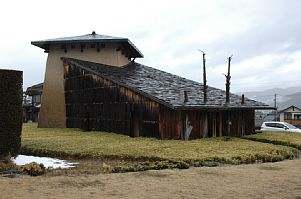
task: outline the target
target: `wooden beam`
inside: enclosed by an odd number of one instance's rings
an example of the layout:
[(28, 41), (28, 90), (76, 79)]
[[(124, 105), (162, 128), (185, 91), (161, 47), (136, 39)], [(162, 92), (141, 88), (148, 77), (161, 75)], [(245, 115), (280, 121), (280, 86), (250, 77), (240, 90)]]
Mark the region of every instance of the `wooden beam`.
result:
[(241, 136), (241, 111), (236, 111), (239, 112), (235, 115), (238, 117), (237, 120), (237, 132), (236, 136)]
[(192, 124), (191, 126), (190, 123), (189, 119), (188, 114), (185, 114), (185, 133), (184, 134), (185, 140), (189, 140), (190, 135), (193, 128)]
[(220, 137), (224, 136), (222, 134), (222, 128), (223, 130), (222, 126), (223, 122), (222, 121), (222, 112), (219, 112), (219, 137)]
[(230, 101), (230, 81), (231, 77), (230, 73), (230, 69), (232, 57), (232, 54), (229, 58), (228, 56), (228, 71), (226, 76), (225, 74), (226, 78), (226, 103), (229, 103)]
[(228, 111), (227, 115), (228, 113), (228, 115), (226, 123), (227, 121), (227, 136), (230, 136), (231, 132), (229, 131), (231, 131), (231, 127), (232, 123), (230, 119), (231, 119), (230, 116), (230, 111)]
[(245, 135), (245, 119), (244, 114), (245, 114), (243, 110), (242, 113), (242, 118), (241, 116), (242, 120), (241, 118), (242, 122), (241, 133), (242, 136)]
[(204, 116), (205, 116), (204, 120), (203, 133), (203, 137), (208, 137), (208, 120), (207, 116), (208, 112), (205, 112)]

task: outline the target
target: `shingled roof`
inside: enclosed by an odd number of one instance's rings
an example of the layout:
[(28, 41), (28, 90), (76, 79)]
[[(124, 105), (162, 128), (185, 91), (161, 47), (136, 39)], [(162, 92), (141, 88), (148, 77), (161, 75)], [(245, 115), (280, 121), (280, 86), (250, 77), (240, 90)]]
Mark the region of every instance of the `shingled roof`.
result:
[(91, 43), (118, 43), (123, 46), (123, 47), (128, 49), (131, 54), (131, 57), (136, 58), (141, 58), (144, 56), (143, 55), (135, 45), (127, 38), (110, 36), (106, 35), (96, 34), (93, 30), (92, 34), (81, 35), (79, 36), (65, 37), (36, 41), (32, 41), (31, 44), (46, 50), (49, 50), (49, 46), (53, 44), (74, 44), (78, 43), (82, 44)]
[[(203, 103), (203, 85), (197, 82), (184, 78), (150, 67), (135, 62), (131, 62), (123, 67), (118, 67), (69, 58), (61, 58), (70, 65), (72, 65), (93, 73), (136, 92), (161, 104), (163, 104), (173, 109), (184, 109), (188, 110), (195, 109), (273, 109), (273, 108), (263, 103), (245, 98), (244, 104), (241, 103), (241, 97), (232, 93), (230, 96), (230, 103), (227, 104), (225, 99), (226, 95), (225, 91), (212, 87), (208, 87), (207, 102)], [(188, 97), (188, 101), (184, 103), (184, 91), (187, 91)]]

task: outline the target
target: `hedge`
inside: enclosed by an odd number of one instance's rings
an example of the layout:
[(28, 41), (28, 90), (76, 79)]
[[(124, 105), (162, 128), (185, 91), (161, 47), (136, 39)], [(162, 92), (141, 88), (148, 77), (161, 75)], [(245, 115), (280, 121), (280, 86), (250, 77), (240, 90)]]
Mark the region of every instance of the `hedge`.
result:
[(13, 156), (17, 155), (20, 149), (21, 145), (22, 118), (22, 111), (23, 79), (23, 71), (7, 70), (2, 70), (1, 68), (0, 73), (0, 157), (4, 157), (9, 155)]

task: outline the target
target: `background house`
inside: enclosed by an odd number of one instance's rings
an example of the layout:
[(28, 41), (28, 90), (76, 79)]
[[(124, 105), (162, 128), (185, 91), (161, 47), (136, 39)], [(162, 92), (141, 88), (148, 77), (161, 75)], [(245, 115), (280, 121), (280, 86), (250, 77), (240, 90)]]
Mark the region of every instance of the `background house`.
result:
[(278, 112), (279, 116), (281, 122), (286, 122), (291, 124), (297, 126), (301, 127), (301, 109), (293, 105), (292, 105)]
[(28, 87), (26, 91), (23, 94), (23, 122), (29, 122), (27, 121), (37, 122), (41, 104), (43, 89), (43, 83), (39, 83), (41, 84), (34, 85), (30, 87)]

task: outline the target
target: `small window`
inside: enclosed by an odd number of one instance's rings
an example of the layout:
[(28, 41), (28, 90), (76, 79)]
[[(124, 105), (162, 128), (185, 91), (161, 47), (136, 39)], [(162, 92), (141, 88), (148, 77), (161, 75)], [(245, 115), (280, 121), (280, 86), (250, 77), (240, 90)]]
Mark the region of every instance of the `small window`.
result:
[(284, 118), (285, 120), (289, 120), (292, 119), (292, 114), (287, 112), (284, 113)]
[(301, 120), (301, 114), (294, 114), (294, 120)]
[(276, 124), (274, 123), (266, 123), (265, 125), (268, 127), (276, 127)]
[(276, 126), (278, 128), (283, 128), (286, 127), (282, 124), (277, 123)]

